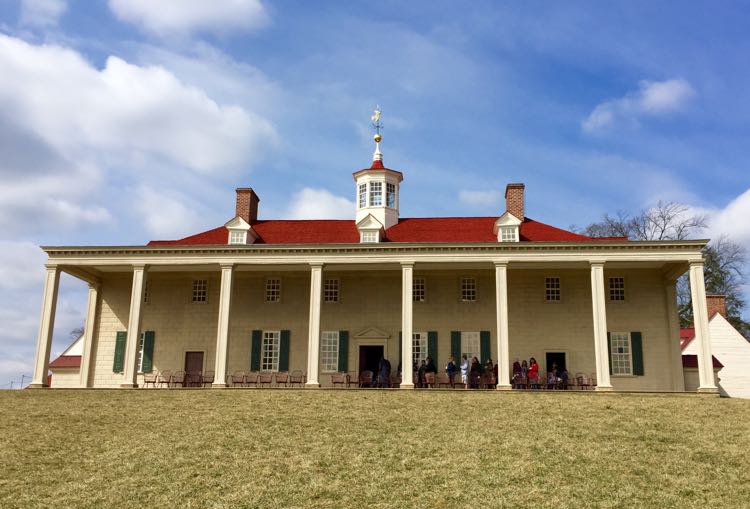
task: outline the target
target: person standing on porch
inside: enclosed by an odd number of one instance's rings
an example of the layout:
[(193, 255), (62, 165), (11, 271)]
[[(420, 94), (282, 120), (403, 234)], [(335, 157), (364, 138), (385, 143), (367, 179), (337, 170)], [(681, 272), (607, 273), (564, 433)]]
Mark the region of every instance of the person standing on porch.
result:
[[(532, 388), (539, 389), (539, 383), (538, 379), (539, 375), (539, 367), (535, 358), (531, 356), (529, 363), (530, 364), (528, 374), (529, 383), (532, 384)], [(534, 380), (533, 384), (531, 380)]]
[(451, 388), (455, 387), (455, 377), (457, 369), (453, 356), (451, 356), (446, 367), (446, 372), (448, 376)]
[(464, 354), (462, 358), (460, 369), (461, 369), (461, 380), (463, 385), (465, 389), (468, 389), (469, 379), (469, 370), (470, 366), (466, 355)]
[(378, 372), (378, 386), (382, 388), (386, 388), (390, 387), (390, 376), (391, 366), (389, 361), (382, 356), (379, 363)]

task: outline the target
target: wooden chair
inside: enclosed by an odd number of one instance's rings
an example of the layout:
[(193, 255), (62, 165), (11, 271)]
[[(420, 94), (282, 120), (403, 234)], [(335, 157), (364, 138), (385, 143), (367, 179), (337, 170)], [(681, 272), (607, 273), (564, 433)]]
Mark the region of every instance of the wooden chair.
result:
[(292, 387), (296, 384), (303, 388), (305, 382), (305, 378), (304, 373), (300, 370), (294, 370), (289, 377), (289, 386)]
[(214, 371), (206, 371), (201, 378), (201, 383), (204, 388), (213, 384), (215, 379), (215, 375)]
[(597, 384), (597, 376), (596, 374), (592, 374), (590, 378), (591, 385), (591, 389), (594, 390), (596, 388)]
[(170, 370), (165, 370), (160, 372), (157, 378), (157, 386), (162, 386), (164, 383), (169, 389), (172, 379), (172, 374)]
[(338, 372), (340, 373), (335, 373), (331, 374), (331, 382), (333, 387), (336, 388), (338, 384), (345, 388), (348, 387), (348, 373)]
[(490, 372), (485, 374), (483, 382), (486, 389), (494, 389), (497, 385), (497, 381), (495, 376), (494, 373)]
[(230, 381), (232, 386), (235, 386), (240, 385), (240, 386), (244, 385), (245, 381), (245, 372), (243, 371), (235, 371), (230, 377)]
[(153, 372), (151, 373), (144, 373), (144, 382), (143, 384), (144, 388), (148, 386), (148, 384), (151, 384), (154, 388), (156, 387), (157, 379), (157, 373)]
[(390, 387), (393, 388), (400, 388), (401, 383), (402, 381), (402, 377), (397, 374), (392, 374), (391, 377), (391, 381), (390, 379), (391, 384)]
[(245, 372), (243, 385), (250, 387), (258, 387), (259, 374), (258, 372), (254, 372)]
[(259, 387), (263, 387), (264, 385), (271, 386), (273, 382), (273, 373), (269, 372), (262, 372), (258, 374), (257, 382)]
[(287, 371), (281, 371), (276, 373), (275, 377), (276, 379), (276, 383), (277, 387), (287, 387), (289, 382), (289, 372)]
[(436, 382), (435, 380), (436, 385), (438, 388), (443, 387), (452, 387), (450, 377), (449, 379), (448, 375), (443, 373), (444, 374), (438, 374), (436, 377)]
[(426, 388), (435, 387), (436, 380), (436, 376), (435, 373), (429, 372), (431, 373), (426, 373), (424, 374), (425, 384)]
[(200, 387), (202, 384), (202, 377), (200, 371), (196, 371), (194, 372), (188, 372), (185, 374), (184, 383), (184, 387)]
[(182, 387), (186, 386), (185, 385), (185, 377), (186, 375), (184, 371), (176, 371), (171, 377), (171, 385), (174, 386), (178, 385)]
[(353, 385), (357, 385), (358, 387), (359, 380), (359, 376), (357, 372), (347, 372), (348, 380), (348, 382), (347, 387), (351, 387)]
[(373, 372), (368, 370), (360, 372), (358, 380), (360, 388), (367, 387), (373, 387)]
[(577, 385), (579, 386), (581, 390), (587, 390), (591, 388), (589, 377), (583, 373), (576, 373), (576, 377)]

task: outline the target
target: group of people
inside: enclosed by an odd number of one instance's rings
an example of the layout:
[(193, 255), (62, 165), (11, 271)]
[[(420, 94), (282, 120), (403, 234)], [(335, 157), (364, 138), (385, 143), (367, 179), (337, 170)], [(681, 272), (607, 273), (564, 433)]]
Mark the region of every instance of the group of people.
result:
[(460, 382), (466, 389), (473, 388), (480, 388), (483, 373), (484, 374), (490, 373), (494, 374), (494, 385), (496, 384), (498, 373), (498, 365), (494, 363), (489, 357), (483, 366), (475, 355), (470, 361), (465, 353), (461, 359), (460, 367), (456, 365), (455, 358), (451, 356), (445, 370), (448, 376), (452, 387), (457, 384), (456, 377), (460, 369)]
[(538, 389), (545, 384), (547, 388), (566, 387), (568, 382), (568, 371), (565, 369), (560, 369), (555, 361), (545, 377), (543, 373), (540, 377), (539, 370), (539, 366), (535, 358), (531, 357), (528, 362), (524, 359), (521, 363), (517, 357), (515, 360), (513, 366), (512, 384), (514, 388), (521, 388), (527, 384), (533, 389)]

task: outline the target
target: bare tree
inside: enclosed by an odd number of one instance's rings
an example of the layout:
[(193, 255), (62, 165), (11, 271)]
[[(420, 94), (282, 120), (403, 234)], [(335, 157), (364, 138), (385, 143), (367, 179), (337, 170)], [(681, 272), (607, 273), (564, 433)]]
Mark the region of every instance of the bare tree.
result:
[(688, 206), (674, 202), (667, 202), (659, 201), (654, 207), (641, 210), (637, 215), (631, 216), (627, 211), (618, 211), (616, 216), (604, 215), (602, 221), (588, 225), (581, 233), (594, 237), (626, 237), (632, 240), (684, 240), (692, 237), (707, 226), (705, 216), (692, 214)]
[(72, 340), (78, 339), (84, 332), (84, 326), (82, 325), (70, 331), (69, 335)]

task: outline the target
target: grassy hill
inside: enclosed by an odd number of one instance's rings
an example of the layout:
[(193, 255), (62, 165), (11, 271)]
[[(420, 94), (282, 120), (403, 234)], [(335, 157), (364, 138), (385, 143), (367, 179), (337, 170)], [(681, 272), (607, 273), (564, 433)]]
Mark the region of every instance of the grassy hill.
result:
[(189, 390), (87, 391), (0, 391), (0, 458), (0, 507), (134, 507), (167, 508), (200, 507), (227, 508), (252, 507), (524, 507), (749, 507), (750, 499), (750, 401), (673, 396), (425, 391)]

